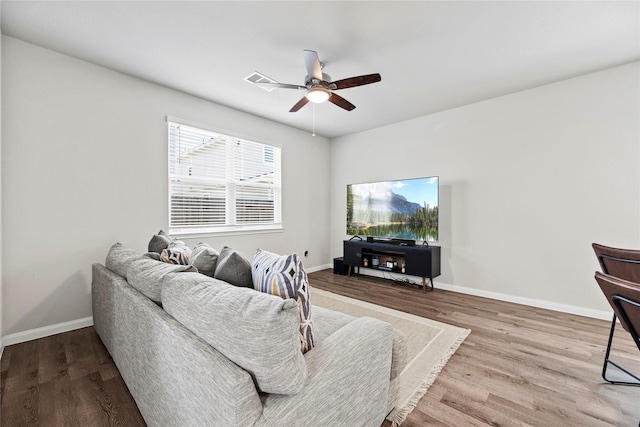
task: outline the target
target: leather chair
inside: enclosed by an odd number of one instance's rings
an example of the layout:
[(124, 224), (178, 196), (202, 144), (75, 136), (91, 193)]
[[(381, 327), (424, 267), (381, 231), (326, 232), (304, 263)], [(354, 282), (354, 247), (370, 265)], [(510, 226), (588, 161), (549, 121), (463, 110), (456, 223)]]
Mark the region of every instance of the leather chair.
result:
[(640, 351), (640, 339), (638, 334), (640, 330), (640, 250), (622, 249), (609, 247), (593, 243), (593, 247), (603, 272), (596, 272), (595, 279), (606, 297), (614, 312), (603, 365), (602, 376), (604, 380), (614, 384), (621, 384), (636, 385), (640, 384), (640, 377), (617, 364), (609, 359), (615, 330), (618, 318), (624, 330), (630, 333), (636, 345)]

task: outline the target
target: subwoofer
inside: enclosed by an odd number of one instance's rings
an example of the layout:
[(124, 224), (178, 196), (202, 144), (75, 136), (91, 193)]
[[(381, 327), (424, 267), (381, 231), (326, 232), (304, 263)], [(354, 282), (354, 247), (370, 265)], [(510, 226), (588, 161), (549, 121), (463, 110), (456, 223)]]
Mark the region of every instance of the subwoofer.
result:
[(347, 275), (348, 271), (348, 266), (344, 264), (344, 260), (342, 256), (338, 258), (334, 258), (333, 263), (333, 272), (334, 274)]

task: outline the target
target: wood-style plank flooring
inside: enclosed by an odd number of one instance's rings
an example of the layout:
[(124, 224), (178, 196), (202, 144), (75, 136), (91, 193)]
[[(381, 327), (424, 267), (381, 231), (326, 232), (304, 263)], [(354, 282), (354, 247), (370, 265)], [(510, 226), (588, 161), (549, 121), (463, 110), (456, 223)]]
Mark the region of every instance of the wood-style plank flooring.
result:
[(77, 330), (6, 347), (1, 359), (1, 423), (2, 427), (37, 426), (76, 427), (99, 426), (146, 426), (135, 403), (110, 356), (92, 327)]
[[(365, 276), (341, 276), (325, 270), (308, 275), (312, 286), (469, 329), (471, 334), (460, 347), (402, 426), (637, 426), (640, 419), (640, 387), (607, 384), (599, 377), (609, 329), (609, 322), (565, 314), (441, 290), (425, 293), (419, 288)], [(1, 426), (143, 426), (144, 422), (119, 373), (94, 330), (90, 327), (28, 342), (6, 347), (1, 362)], [(614, 343), (617, 356), (636, 372), (640, 372), (640, 353), (626, 333), (618, 333)]]

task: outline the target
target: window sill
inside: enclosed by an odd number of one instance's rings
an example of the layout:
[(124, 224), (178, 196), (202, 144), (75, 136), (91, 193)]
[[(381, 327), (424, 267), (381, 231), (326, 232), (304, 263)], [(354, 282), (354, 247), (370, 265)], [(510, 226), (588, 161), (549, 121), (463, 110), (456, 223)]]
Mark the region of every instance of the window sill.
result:
[(267, 228), (263, 226), (259, 227), (225, 227), (205, 230), (201, 229), (196, 230), (182, 229), (177, 228), (172, 230), (170, 227), (168, 234), (171, 236), (179, 239), (207, 237), (229, 236), (238, 235), (249, 235), (275, 233), (279, 233), (284, 232), (284, 228), (280, 225), (277, 225)]

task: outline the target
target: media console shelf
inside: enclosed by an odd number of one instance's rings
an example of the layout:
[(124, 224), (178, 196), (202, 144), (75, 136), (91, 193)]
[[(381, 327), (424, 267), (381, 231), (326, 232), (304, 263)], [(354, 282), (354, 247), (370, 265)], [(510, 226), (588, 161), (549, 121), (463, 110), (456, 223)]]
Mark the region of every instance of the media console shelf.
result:
[(423, 290), (427, 292), (427, 279), (429, 279), (429, 290), (433, 290), (433, 278), (440, 275), (440, 246), (405, 246), (396, 244), (380, 242), (369, 242), (362, 240), (344, 240), (344, 264), (348, 266), (348, 273), (350, 277), (353, 267), (374, 269), (408, 275), (422, 277)]

